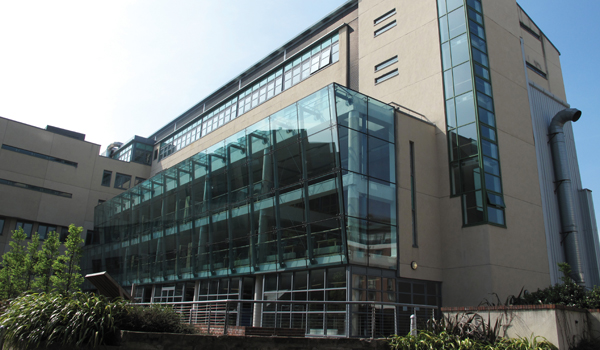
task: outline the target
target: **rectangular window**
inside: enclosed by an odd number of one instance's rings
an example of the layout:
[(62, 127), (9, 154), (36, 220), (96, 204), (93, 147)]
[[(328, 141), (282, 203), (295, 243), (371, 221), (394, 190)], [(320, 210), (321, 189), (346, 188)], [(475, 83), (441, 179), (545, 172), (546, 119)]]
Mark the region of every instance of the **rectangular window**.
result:
[(103, 174), (102, 181), (101, 185), (103, 186), (110, 187), (111, 180), (112, 176), (112, 171), (104, 170)]
[(120, 173), (116, 173), (114, 188), (123, 189), (129, 189), (129, 188), (131, 184), (131, 175), (122, 174)]
[(3, 233), (4, 226), (5, 220), (4, 218), (0, 218), (0, 235), (4, 234)]
[(374, 25), (376, 25), (384, 21), (392, 16), (396, 14), (396, 12), (395, 8), (393, 9), (379, 17), (374, 20)]
[(520, 27), (524, 29), (525, 31), (529, 33), (537, 39), (540, 40), (541, 38), (541, 36), (531, 28), (522, 22), (520, 22)]
[(411, 205), (412, 225), (412, 229), (413, 247), (418, 247), (417, 232), (416, 207), (416, 202), (415, 171), (414, 142), (410, 141), (409, 145), (410, 159), (410, 170), (411, 192)]
[(527, 68), (531, 69), (533, 71), (537, 74), (544, 78), (545, 79), (547, 79), (547, 75), (540, 69), (531, 64), (532, 63), (526, 62)]
[(399, 73), (398, 69), (396, 69), (392, 71), (381, 76), (377, 78), (375, 78), (375, 84), (378, 84), (387, 80), (398, 75)]
[(51, 156), (19, 148), (3, 144), (2, 149), (10, 150), (11, 151), (24, 154), (35, 157), (47, 160), (52, 161), (71, 166), (76, 167), (78, 166), (78, 163)]
[(69, 232), (67, 227), (62, 227), (60, 231), (60, 236), (59, 238), (60, 242), (66, 242)]
[(40, 240), (45, 240), (47, 237), (48, 233), (52, 232), (56, 232), (56, 226), (52, 226), (44, 224), (39, 224), (38, 229), (37, 231), (39, 236)]
[(139, 184), (145, 181), (147, 179), (139, 177), (135, 177), (135, 181), (134, 186)]
[(397, 23), (395, 19), (393, 22), (391, 22), (383, 27), (379, 29), (374, 32), (374, 36), (376, 37), (391, 29), (397, 25)]
[(27, 239), (30, 239), (32, 234), (33, 228), (33, 223), (29, 222), (19, 221), (17, 221), (15, 228), (15, 230), (19, 228), (20, 227), (22, 228), (27, 237)]
[(375, 72), (377, 72), (397, 62), (398, 62), (398, 56), (395, 56), (375, 66)]
[(0, 184), (2, 184), (20, 188), (32, 190), (48, 194), (50, 194), (67, 198), (72, 198), (72, 194), (55, 190), (50, 189), (43, 187), (22, 183), (10, 180), (4, 179), (0, 179)]
[(98, 205), (102, 204), (103, 203), (107, 201), (105, 200), (99, 199), (98, 201)]

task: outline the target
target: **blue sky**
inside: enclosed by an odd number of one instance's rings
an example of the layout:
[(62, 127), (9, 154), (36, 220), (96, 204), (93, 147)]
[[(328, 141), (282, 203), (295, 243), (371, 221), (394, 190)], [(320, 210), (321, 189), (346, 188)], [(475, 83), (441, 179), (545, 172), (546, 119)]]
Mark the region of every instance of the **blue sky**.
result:
[[(231, 0), (197, 0), (159, 1), (155, 0), (105, 1), (0, 1), (0, 116), (44, 128), (47, 124), (85, 133), (88, 141), (100, 144), (104, 147), (113, 141), (126, 141), (135, 135), (147, 136), (182, 113), (219, 87), (345, 2), (341, 0), (259, 0), (253, 1)], [(595, 104), (599, 91), (600, 76), (596, 62), (600, 54), (599, 36), (600, 26), (595, 16), (600, 13), (600, 0), (520, 0), (520, 4), (562, 53), (561, 60), (568, 102), (583, 111), (582, 117), (574, 126), (583, 185), (593, 190), (595, 202), (600, 213), (600, 166), (598, 161), (600, 121)]]

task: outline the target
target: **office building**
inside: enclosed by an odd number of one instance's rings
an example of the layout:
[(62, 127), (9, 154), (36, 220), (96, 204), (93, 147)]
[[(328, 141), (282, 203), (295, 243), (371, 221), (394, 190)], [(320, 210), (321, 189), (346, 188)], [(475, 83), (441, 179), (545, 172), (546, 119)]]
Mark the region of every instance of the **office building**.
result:
[[(338, 301), (370, 301), (439, 306), (475, 306), (495, 292), (502, 298), (525, 289), (534, 290), (559, 282), (558, 262), (571, 262), (576, 281), (587, 286), (599, 285), (598, 238), (590, 192), (581, 185), (571, 126), (582, 115), (566, 103), (558, 50), (514, 0), (361, 1), (351, 0), (252, 66), (151, 135), (108, 150), (106, 154), (128, 161), (139, 159), (149, 162), (148, 179), (95, 208), (94, 229), (87, 241), (84, 269), (90, 272), (107, 271), (123, 286), (132, 287), (137, 300), (158, 302), (230, 299)], [(230, 316), (235, 324), (306, 328), (308, 333), (358, 337), (370, 331), (360, 323), (375, 310), (382, 324), (411, 312), (401, 306), (348, 306), (314, 310), (304, 306), (280, 308), (267, 304), (262, 309), (233, 309)]]

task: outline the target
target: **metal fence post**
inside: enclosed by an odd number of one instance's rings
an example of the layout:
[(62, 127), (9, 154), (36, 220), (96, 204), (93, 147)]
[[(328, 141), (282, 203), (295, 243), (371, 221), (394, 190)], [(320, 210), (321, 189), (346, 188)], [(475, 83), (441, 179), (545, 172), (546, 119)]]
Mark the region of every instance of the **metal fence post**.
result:
[(411, 336), (416, 336), (417, 334), (417, 317), (415, 313), (413, 313), (410, 317), (410, 332)]
[(376, 305), (372, 304), (372, 309), (371, 326), (371, 339), (373, 339), (375, 334), (375, 320), (376, 318), (375, 314), (376, 314), (375, 310), (375, 306)]
[(228, 325), (228, 324), (229, 318), (228, 320), (229, 311), (228, 304), (229, 306), (229, 301), (227, 301), (226, 304), (225, 321), (223, 333), (225, 335), (227, 335)]
[(209, 308), (208, 321), (208, 333), (210, 336), (210, 330), (211, 326), (210, 328), (211, 322), (211, 314), (212, 306), (213, 305), (209, 304)]

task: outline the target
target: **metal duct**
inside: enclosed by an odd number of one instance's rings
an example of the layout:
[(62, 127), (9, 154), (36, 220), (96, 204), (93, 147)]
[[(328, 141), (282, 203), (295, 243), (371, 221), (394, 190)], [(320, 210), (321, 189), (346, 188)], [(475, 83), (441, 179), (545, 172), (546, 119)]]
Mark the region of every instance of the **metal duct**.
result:
[(572, 277), (579, 285), (585, 285), (581, 254), (579, 247), (578, 236), (576, 223), (573, 193), (571, 186), (564, 132), (563, 127), (566, 122), (570, 121), (575, 122), (580, 118), (582, 112), (577, 109), (569, 108), (558, 112), (553, 118), (549, 127), (549, 135), (554, 169), (556, 189), (558, 200), (561, 223), (562, 242), (566, 261), (571, 267), (572, 271)]

